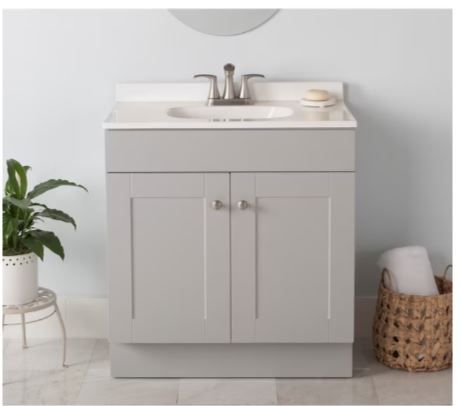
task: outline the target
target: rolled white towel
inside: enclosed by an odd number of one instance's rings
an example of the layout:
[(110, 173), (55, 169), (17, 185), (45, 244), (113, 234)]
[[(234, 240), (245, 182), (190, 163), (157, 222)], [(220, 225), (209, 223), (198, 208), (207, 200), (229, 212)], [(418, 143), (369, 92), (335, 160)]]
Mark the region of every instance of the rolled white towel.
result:
[(377, 263), (381, 270), (386, 269), (390, 272), (390, 279), (385, 275), (384, 283), (386, 287), (394, 291), (405, 294), (418, 295), (435, 295), (439, 293), (434, 278), (434, 274), (431, 266), (426, 248), (419, 246), (411, 246), (392, 249), (382, 254)]

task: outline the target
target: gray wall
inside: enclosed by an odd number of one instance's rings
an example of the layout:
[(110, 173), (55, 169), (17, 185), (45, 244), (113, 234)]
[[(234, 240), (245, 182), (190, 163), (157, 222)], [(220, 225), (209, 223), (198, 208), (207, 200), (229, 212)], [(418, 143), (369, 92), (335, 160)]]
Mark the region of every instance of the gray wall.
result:
[(101, 122), (110, 110), (114, 97), (114, 84), (119, 82), (166, 81), (188, 81), (195, 72), (220, 72), (223, 64), (230, 61), (236, 64), (239, 72), (262, 72), (270, 80), (340, 80), (347, 84), (347, 100), (358, 121), (357, 244), (357, 293), (362, 296), (375, 294), (378, 273), (374, 265), (377, 255), (390, 247), (408, 244), (422, 244), (429, 248), (434, 267), (438, 271), (451, 260), (451, 17), (450, 11), (283, 10), (265, 25), (252, 32), (237, 37), (212, 37), (191, 30), (164, 10), (136, 11), (28, 11), (5, 11), (4, 18), (4, 157), (14, 157), (33, 167), (32, 180), (36, 182), (51, 177), (68, 178), (85, 184), (90, 190), (89, 195), (71, 188), (50, 192), (47, 202), (74, 215), (79, 226), (77, 232), (64, 225), (57, 227), (68, 254), (64, 263), (50, 254), (41, 268), (41, 283), (64, 295), (105, 296), (104, 244), (105, 212), (104, 146)]

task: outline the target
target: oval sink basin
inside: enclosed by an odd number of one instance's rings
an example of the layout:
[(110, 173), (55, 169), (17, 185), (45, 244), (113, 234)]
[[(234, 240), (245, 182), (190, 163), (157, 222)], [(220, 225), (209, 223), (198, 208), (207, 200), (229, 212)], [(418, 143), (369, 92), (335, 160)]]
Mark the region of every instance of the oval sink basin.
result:
[(171, 117), (189, 119), (204, 119), (216, 121), (241, 121), (268, 120), (287, 117), (293, 114), (293, 110), (287, 107), (275, 106), (196, 106), (190, 107), (178, 107), (170, 108), (166, 113)]

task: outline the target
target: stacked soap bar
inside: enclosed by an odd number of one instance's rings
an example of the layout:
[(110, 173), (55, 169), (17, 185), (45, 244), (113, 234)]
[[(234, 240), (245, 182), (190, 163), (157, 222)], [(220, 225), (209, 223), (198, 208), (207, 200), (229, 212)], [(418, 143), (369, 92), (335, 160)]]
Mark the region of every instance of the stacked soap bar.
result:
[(301, 105), (308, 107), (328, 107), (333, 105), (336, 103), (336, 99), (326, 90), (320, 89), (309, 89), (301, 100)]
[(321, 89), (309, 89), (305, 94), (304, 98), (307, 100), (312, 101), (326, 101), (330, 98), (330, 94), (328, 91)]

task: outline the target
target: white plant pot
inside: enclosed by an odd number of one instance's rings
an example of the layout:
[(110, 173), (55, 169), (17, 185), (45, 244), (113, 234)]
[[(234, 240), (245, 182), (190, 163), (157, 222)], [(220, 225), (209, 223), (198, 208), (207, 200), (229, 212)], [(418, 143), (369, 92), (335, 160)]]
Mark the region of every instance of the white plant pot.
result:
[(3, 256), (2, 260), (3, 274), (3, 305), (18, 305), (27, 303), (32, 301), (38, 296), (38, 283), (37, 260), (37, 256), (31, 252), (27, 254), (12, 256)]

